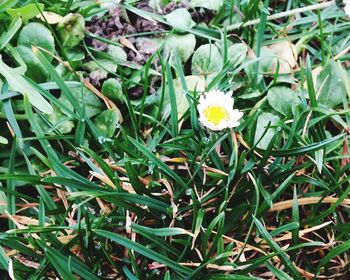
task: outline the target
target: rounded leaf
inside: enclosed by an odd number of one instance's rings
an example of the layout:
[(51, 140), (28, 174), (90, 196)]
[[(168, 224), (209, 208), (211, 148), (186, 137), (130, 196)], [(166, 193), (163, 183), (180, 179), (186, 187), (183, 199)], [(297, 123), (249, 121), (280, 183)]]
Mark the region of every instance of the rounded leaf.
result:
[[(55, 48), (54, 39), (49, 29), (47, 28), (42, 24), (33, 22), (34, 23), (30, 23), (23, 28), (20, 33), (18, 39), (17, 43), (19, 46), (23, 46), (27, 47), (31, 49), (33, 45), (34, 46), (38, 46), (47, 50), (51, 52), (55, 52)], [(50, 59), (50, 56), (47, 56), (48, 59)], [(52, 61), (52, 56), (51, 59)]]
[(109, 98), (114, 101), (124, 102), (123, 101), (123, 94), (122, 87), (118, 80), (117, 80), (113, 78), (109, 78), (103, 83), (102, 88), (102, 93)]
[[(266, 112), (265, 112), (260, 115), (259, 116), (257, 120), (256, 130), (254, 140), (254, 144), (258, 143), (257, 147), (261, 149), (267, 149), (268, 145), (270, 144), (271, 140), (273, 137), (276, 129), (275, 127), (277, 124), (280, 118), (277, 116), (273, 114)], [(265, 134), (265, 131), (268, 126), (269, 124), (269, 127)]]
[(319, 93), (318, 99), (318, 103), (325, 106), (329, 108), (333, 108), (342, 103), (346, 98), (347, 94), (346, 83), (346, 79), (350, 80), (346, 71), (339, 62), (333, 60), (329, 60), (329, 61), (322, 70), (317, 77), (316, 88)]
[(44, 66), (43, 66), (33, 52), (32, 49), (25, 46), (19, 46), (18, 45), (17, 50), (21, 56), (27, 67), (26, 72), (26, 76), (33, 80), (37, 82), (44, 82), (46, 81), (48, 77), (48, 73)]
[(195, 48), (196, 43), (196, 39), (194, 35), (190, 33), (188, 34), (183, 35), (177, 34), (172, 34), (167, 37), (165, 42), (167, 49), (170, 53), (170, 61), (173, 65), (175, 62), (175, 56), (177, 55), (179, 58), (181, 62), (185, 63), (190, 57), (193, 53)]
[[(26, 75), (30, 78), (37, 82), (43, 82), (47, 80), (48, 74), (46, 70), (35, 55), (32, 49), (32, 46), (37, 46), (47, 50), (50, 52), (55, 52), (55, 46), (54, 39), (49, 29), (46, 28), (43, 24), (37, 23), (30, 23), (21, 30), (18, 38), (17, 45), (17, 49), (26, 65), (27, 65)], [(49, 61), (52, 61), (53, 57), (45, 53), (44, 54)]]
[[(98, 114), (102, 111), (103, 107), (103, 104), (97, 96), (92, 92), (86, 88), (84, 87), (75, 87), (70, 89), (76, 100), (79, 104), (80, 107), (84, 107), (87, 116), (90, 118)], [(72, 110), (73, 110), (73, 106), (70, 102), (66, 96), (66, 95), (62, 94), (59, 98), (59, 101), (63, 104), (68, 108)]]
[(58, 24), (57, 29), (62, 41), (63, 45), (64, 46), (70, 48), (76, 46), (81, 42), (85, 35), (85, 22), (84, 17), (79, 14), (75, 14), (71, 13), (64, 17), (63, 21)]
[(238, 65), (246, 58), (248, 50), (248, 48), (245, 44), (241, 43), (236, 43), (238, 44), (234, 44), (228, 48), (228, 59), (233, 63), (236, 65)]
[(110, 56), (118, 60), (126, 61), (127, 59), (127, 55), (125, 51), (121, 47), (112, 45), (109, 45), (107, 52)]
[(214, 75), (220, 71), (222, 67), (223, 62), (222, 61), (222, 57), (220, 53), (218, 48), (213, 44), (205, 44), (198, 48), (194, 54), (192, 60), (192, 64), (191, 69), (193, 75), (197, 75), (210, 76)]
[(170, 13), (164, 16), (168, 24), (173, 27), (176, 31), (181, 32), (186, 31), (184, 30), (192, 28), (195, 24), (195, 23), (192, 19), (191, 14), (184, 8), (179, 8)]
[(115, 108), (111, 109), (108, 109), (104, 111), (95, 118), (94, 123), (101, 136), (110, 138), (114, 135), (118, 122), (122, 119), (121, 114), (119, 110)]
[(286, 116), (291, 116), (293, 112), (293, 107), (300, 103), (300, 100), (297, 93), (290, 89), (290, 88), (282, 86), (272, 87), (268, 92), (267, 97), (270, 106), (280, 113)]

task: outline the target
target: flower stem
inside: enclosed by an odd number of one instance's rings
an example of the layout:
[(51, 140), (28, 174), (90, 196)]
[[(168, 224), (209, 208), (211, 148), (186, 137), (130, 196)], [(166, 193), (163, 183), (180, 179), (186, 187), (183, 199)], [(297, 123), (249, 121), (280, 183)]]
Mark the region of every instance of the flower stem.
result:
[[(291, 10), (283, 12), (278, 13), (267, 17), (267, 21), (273, 20), (285, 17), (299, 13), (301, 13), (314, 10), (323, 9), (331, 6), (336, 4), (336, 1), (332, 0), (332, 1), (325, 2), (308, 6)], [(229, 31), (235, 30), (240, 28), (258, 24), (260, 23), (260, 19), (255, 19), (242, 23), (234, 24), (227, 27), (226, 30)]]

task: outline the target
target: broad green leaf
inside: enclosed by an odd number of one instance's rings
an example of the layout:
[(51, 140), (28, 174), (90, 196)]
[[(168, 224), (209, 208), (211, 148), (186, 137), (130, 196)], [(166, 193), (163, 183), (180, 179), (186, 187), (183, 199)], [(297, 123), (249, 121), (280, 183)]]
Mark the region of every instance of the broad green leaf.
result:
[(79, 62), (83, 61), (85, 57), (85, 52), (78, 48), (74, 48), (72, 49), (67, 49), (66, 51), (67, 59), (71, 62)]
[(238, 44), (234, 44), (228, 48), (228, 60), (234, 63), (236, 66), (240, 64), (246, 58), (248, 50), (248, 46), (247, 48), (246, 44), (240, 43), (236, 43)]
[(102, 86), (102, 93), (110, 99), (117, 102), (123, 102), (123, 94), (122, 87), (120, 83), (117, 79), (113, 78), (110, 78), (105, 81), (104, 82)]
[[(37, 23), (30, 23), (21, 30), (18, 38), (17, 45), (17, 49), (27, 66), (26, 75), (30, 78), (38, 82), (46, 81), (48, 74), (46, 70), (34, 53), (32, 47), (33, 46), (37, 46), (49, 51), (50, 52), (55, 52), (55, 46), (54, 39), (49, 29), (46, 28), (43, 24)], [(45, 53), (45, 57), (50, 61), (52, 61), (52, 57)]]
[(196, 39), (194, 35), (190, 33), (188, 34), (183, 34), (185, 35), (172, 33), (166, 38), (165, 42), (166, 50), (170, 52), (170, 63), (173, 64), (176, 62), (175, 57), (178, 56), (181, 62), (185, 63), (190, 57), (193, 53), (195, 48), (196, 43)]
[(11, 90), (16, 91), (24, 95), (28, 95), (29, 100), (32, 105), (41, 111), (45, 113), (50, 114), (54, 111), (50, 103), (44, 99), (41, 95), (24, 77), (25, 69), (22, 67), (12, 68), (5, 64), (2, 59), (0, 54), (0, 73), (6, 80)]
[(172, 26), (176, 31), (181, 32), (184, 30), (192, 28), (195, 24), (196, 23), (192, 20), (191, 15), (185, 8), (179, 8), (164, 16), (168, 24)]
[(191, 0), (190, 3), (191, 7), (197, 7), (206, 8), (212, 10), (218, 11), (223, 5), (224, 1), (222, 0), (204, 0), (206, 1), (200, 0)]
[[(71, 88), (70, 91), (74, 97), (76, 102), (81, 106), (79, 107), (84, 106), (86, 113), (89, 118), (95, 116), (101, 112), (103, 107), (103, 104), (97, 96), (92, 92), (86, 88), (84, 87), (80, 87), (76, 88)], [(65, 95), (62, 94), (59, 99), (60, 102), (65, 105), (70, 109), (73, 110), (73, 106)]]
[(29, 20), (29, 19), (33, 18), (39, 14), (44, 8), (44, 4), (38, 3), (38, 5), (34, 4), (29, 4), (25, 6), (18, 8), (12, 8), (7, 10), (7, 13), (13, 17), (19, 16), (25, 21)]
[[(265, 112), (258, 116), (256, 130), (254, 141), (254, 145), (255, 144), (259, 141), (257, 147), (261, 149), (267, 149), (268, 145), (269, 145), (271, 140), (273, 137), (276, 128), (271, 127), (276, 126), (279, 120), (279, 117), (270, 113), (266, 112)], [(267, 129), (267, 127), (270, 123), (270, 128)], [(266, 128), (267, 130), (265, 134), (265, 132)]]
[(265, 74), (273, 74), (277, 64), (278, 64), (278, 62), (277, 55), (269, 48), (265, 46), (260, 49), (260, 57), (261, 59), (259, 65), (259, 72)]
[[(204, 92), (206, 88), (206, 83), (203, 77), (202, 76), (188, 75), (190, 76), (185, 76), (186, 89), (190, 92)], [(180, 79), (176, 79), (174, 82), (175, 88), (180, 89), (182, 89), (181, 81)]]
[(218, 48), (213, 44), (206, 44), (199, 47), (195, 52), (192, 58), (192, 65), (191, 67), (192, 75), (200, 75), (213, 78), (222, 68), (222, 57)]
[(65, 134), (67, 134), (71, 132), (74, 127), (74, 122), (69, 119), (57, 106), (53, 106), (54, 109), (52, 114), (46, 115), (46, 116), (53, 126), (52, 128), (42, 121), (41, 118), (36, 115), (38, 123), (41, 125), (43, 130), (47, 133), (55, 135), (56, 133), (53, 131), (57, 129), (60, 133)]
[(108, 48), (107, 53), (112, 57), (118, 60), (126, 61), (127, 59), (127, 55), (125, 51), (121, 47), (113, 45), (109, 45)]
[(320, 93), (317, 100), (318, 104), (321, 104), (329, 108), (333, 108), (343, 102), (344, 97), (346, 97), (346, 90), (344, 82), (341, 74), (344, 70), (341, 65), (333, 60), (330, 60), (320, 73), (317, 78), (316, 91)]
[(94, 123), (101, 136), (107, 137), (110, 138), (114, 135), (118, 122), (121, 122), (122, 118), (121, 114), (119, 110), (115, 108), (111, 109), (108, 109), (104, 111), (95, 118)]
[(85, 22), (84, 17), (79, 14), (75, 13), (70, 13), (64, 17), (63, 21), (58, 24), (57, 29), (57, 30), (62, 41), (63, 46), (70, 48), (77, 46), (83, 39), (85, 36)]
[[(33, 22), (34, 23), (30, 23), (23, 28), (20, 33), (18, 39), (17, 44), (23, 46), (27, 47), (31, 49), (33, 45), (34, 46), (38, 46), (43, 48), (51, 52), (55, 52), (55, 48), (54, 39), (49, 29), (47, 29), (44, 25), (39, 23)], [(45, 56), (47, 57), (52, 60), (52, 56)]]
[(291, 116), (293, 112), (293, 108), (298, 104), (300, 104), (300, 100), (297, 93), (289, 88), (284, 86), (278, 86), (271, 88), (268, 92), (267, 97), (268, 103), (269, 101), (270, 106), (280, 113), (286, 116)]
[(24, 46), (19, 46), (16, 48), (19, 53), (24, 61), (27, 67), (26, 74), (26, 76), (35, 81), (39, 83), (47, 81), (47, 80), (49, 76), (46, 70), (34, 54), (32, 49)]

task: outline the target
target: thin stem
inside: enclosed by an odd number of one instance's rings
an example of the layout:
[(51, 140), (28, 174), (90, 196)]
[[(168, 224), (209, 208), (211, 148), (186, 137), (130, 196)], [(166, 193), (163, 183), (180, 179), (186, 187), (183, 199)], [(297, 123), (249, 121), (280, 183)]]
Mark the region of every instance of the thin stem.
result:
[[(337, 3), (333, 0), (332, 1), (316, 4), (304, 7), (291, 10), (275, 14), (267, 17), (267, 21), (273, 20), (285, 17), (299, 13), (303, 13), (309, 11), (315, 10), (322, 9), (329, 7), (336, 4)], [(241, 28), (241, 27), (245, 27), (258, 24), (260, 23), (260, 18), (248, 21), (244, 23), (240, 23), (231, 25), (227, 27), (227, 31), (230, 31)]]

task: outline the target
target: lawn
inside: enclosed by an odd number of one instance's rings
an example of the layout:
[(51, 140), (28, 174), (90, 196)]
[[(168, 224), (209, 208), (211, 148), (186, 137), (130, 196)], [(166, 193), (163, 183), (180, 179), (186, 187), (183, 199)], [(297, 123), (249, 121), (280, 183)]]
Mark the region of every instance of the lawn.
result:
[(0, 279), (25, 280), (46, 279), (141, 279), (187, 280), (302, 279), (350, 279), (350, 162), (349, 145), (350, 123), (350, 1), (284, 0), (123, 0), (0, 0)]

